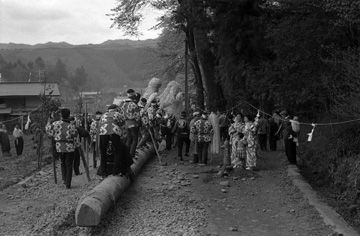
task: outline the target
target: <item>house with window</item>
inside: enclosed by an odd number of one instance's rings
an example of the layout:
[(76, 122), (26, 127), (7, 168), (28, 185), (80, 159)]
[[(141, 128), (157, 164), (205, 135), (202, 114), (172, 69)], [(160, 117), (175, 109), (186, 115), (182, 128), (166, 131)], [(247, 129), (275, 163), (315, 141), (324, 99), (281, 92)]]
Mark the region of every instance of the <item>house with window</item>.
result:
[(0, 82), (0, 121), (1, 121), (13, 118), (15, 116), (21, 116), (25, 115), (41, 106), (41, 102), (40, 95), (44, 94), (50, 96), (56, 97), (60, 97), (60, 93), (59, 88), (57, 83), (30, 82)]

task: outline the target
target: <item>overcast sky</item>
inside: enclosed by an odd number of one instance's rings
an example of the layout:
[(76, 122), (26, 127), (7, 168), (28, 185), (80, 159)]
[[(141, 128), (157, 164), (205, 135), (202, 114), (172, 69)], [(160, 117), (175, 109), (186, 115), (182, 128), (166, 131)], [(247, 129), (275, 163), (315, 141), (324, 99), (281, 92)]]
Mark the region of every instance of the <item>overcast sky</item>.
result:
[[(50, 42), (48, 41), (56, 42), (65, 41), (72, 44), (100, 43), (109, 39), (130, 38), (124, 36), (121, 31), (115, 28), (109, 29), (112, 23), (110, 19), (106, 14), (111, 13), (110, 9), (116, 6), (116, 0), (0, 0), (0, 43), (8, 43), (10, 42), (32, 44)], [(156, 20), (160, 13), (156, 12), (152, 9), (145, 9), (145, 21), (140, 27), (143, 34), (140, 39), (156, 38), (160, 32), (149, 29), (156, 24)]]

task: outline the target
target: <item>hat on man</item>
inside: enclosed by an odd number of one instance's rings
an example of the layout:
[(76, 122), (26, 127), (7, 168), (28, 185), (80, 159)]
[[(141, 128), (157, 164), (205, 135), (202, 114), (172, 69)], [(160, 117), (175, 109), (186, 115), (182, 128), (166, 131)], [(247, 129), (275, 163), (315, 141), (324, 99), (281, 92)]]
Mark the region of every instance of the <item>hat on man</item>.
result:
[(62, 108), (60, 112), (61, 112), (61, 117), (65, 119), (68, 119), (70, 116), (70, 110), (67, 108)]
[(113, 104), (111, 104), (108, 108), (108, 110), (115, 109), (117, 108), (117, 105)]
[(133, 89), (129, 89), (128, 88), (127, 93), (128, 98), (134, 98), (136, 95), (135, 91)]

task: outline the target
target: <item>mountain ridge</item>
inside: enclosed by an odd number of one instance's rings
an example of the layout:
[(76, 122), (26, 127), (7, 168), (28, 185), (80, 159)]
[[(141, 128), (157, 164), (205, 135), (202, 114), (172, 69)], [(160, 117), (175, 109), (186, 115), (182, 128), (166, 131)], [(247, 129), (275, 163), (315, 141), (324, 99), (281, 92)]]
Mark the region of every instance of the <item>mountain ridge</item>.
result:
[(130, 47), (156, 47), (157, 43), (158, 43), (158, 39), (156, 38), (157, 39), (135, 40), (125, 39), (121, 39), (107, 40), (101, 43), (97, 44), (71, 44), (64, 41), (58, 42), (54, 42), (50, 41), (45, 43), (41, 43), (30, 45), (32, 44), (15, 43), (9, 42), (11, 43), (0, 43), (0, 50), (24, 49), (28, 49), (49, 48), (62, 48), (95, 47), (107, 47), (111, 46)]

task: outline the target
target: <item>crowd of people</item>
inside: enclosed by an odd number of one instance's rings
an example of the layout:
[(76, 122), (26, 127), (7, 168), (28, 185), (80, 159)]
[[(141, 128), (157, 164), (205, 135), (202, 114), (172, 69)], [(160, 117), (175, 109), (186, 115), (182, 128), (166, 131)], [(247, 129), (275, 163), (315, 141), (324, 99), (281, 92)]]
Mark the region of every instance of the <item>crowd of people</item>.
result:
[[(77, 117), (71, 117), (70, 110), (65, 108), (60, 109), (61, 118), (53, 116), (49, 119), (46, 129), (47, 133), (53, 140), (54, 151), (61, 161), (62, 178), (67, 188), (71, 187), (72, 172), (79, 174), (81, 140), (86, 140), (91, 150), (93, 158), (93, 167), (97, 169), (97, 156), (100, 155), (100, 164), (96, 173), (103, 177), (110, 175), (122, 175), (132, 180), (133, 174), (130, 167), (136, 158), (136, 153), (145, 146), (153, 145), (157, 148), (164, 147), (167, 151), (177, 146), (177, 153), (178, 161), (184, 161), (185, 157), (192, 163), (202, 165), (208, 164), (209, 152), (213, 154), (219, 154), (226, 143), (230, 144), (231, 168), (242, 168), (248, 170), (257, 170), (258, 150), (267, 151), (268, 142), (271, 151), (277, 151), (277, 141), (282, 138), (284, 139), (286, 154), (291, 164), (296, 164), (296, 147), (299, 130), (298, 125), (292, 121), (286, 111), (280, 113), (275, 112), (271, 118), (267, 119), (259, 114), (253, 118), (249, 115), (240, 114), (227, 114), (218, 112), (192, 111), (189, 115), (184, 111), (177, 117), (161, 108), (157, 99), (148, 102), (132, 89), (127, 90), (127, 98), (119, 104), (109, 105), (106, 112), (97, 111), (91, 121), (85, 122)], [(194, 147), (190, 157), (190, 145)]]

